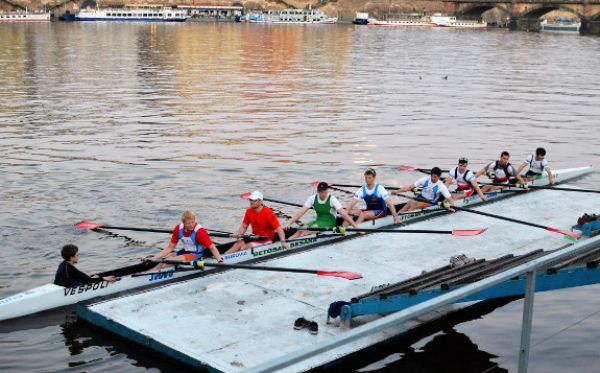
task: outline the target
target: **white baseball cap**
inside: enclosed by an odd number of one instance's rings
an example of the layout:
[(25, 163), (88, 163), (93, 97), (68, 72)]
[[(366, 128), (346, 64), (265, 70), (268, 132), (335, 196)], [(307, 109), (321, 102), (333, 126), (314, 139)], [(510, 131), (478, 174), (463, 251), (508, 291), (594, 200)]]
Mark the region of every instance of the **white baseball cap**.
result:
[(250, 200), (263, 200), (263, 194), (259, 191), (253, 191), (249, 197)]

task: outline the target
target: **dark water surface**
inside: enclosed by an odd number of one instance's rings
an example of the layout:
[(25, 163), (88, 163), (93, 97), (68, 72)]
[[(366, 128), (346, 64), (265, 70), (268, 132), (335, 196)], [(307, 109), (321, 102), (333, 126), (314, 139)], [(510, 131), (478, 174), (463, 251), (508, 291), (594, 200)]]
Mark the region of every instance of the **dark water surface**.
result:
[[(267, 27), (233, 24), (197, 24), (55, 23), (34, 25), (0, 24), (0, 231), (3, 247), (0, 253), (0, 298), (52, 280), (60, 259), (59, 248), (66, 243), (76, 243), (82, 250), (81, 270), (92, 272), (123, 264), (166, 244), (167, 235), (127, 232), (131, 240), (78, 230), (72, 224), (85, 219), (108, 224), (163, 228), (175, 226), (183, 209), (192, 208), (210, 228), (233, 231), (240, 223), (246, 203), (238, 194), (260, 188), (268, 196), (300, 203), (307, 197), (313, 179), (357, 184), (366, 165), (376, 165), (381, 182), (392, 185), (413, 181), (418, 175), (397, 170), (400, 164), (449, 167), (462, 155), (468, 156), (474, 169), (509, 149), (517, 164), (538, 145), (546, 146), (552, 167), (562, 168), (599, 163), (600, 89), (600, 38), (497, 31), (431, 29), (419, 30), (356, 27), (348, 25), (304, 27), (289, 26)], [(0, 372), (169, 370), (172, 364), (145, 352), (140, 352), (75, 322), (72, 315), (63, 312), (24, 322), (0, 334)], [(462, 323), (390, 353), (388, 357), (362, 360), (351, 369), (366, 371), (482, 371), (499, 364), (495, 371), (516, 370), (522, 302), (516, 301), (476, 321)], [(600, 305), (596, 286), (537, 295), (530, 371), (599, 372)], [(578, 182), (583, 187), (598, 188), (600, 178), (596, 173)], [(275, 205), (289, 215), (294, 209)], [(589, 212), (600, 212), (596, 205)]]

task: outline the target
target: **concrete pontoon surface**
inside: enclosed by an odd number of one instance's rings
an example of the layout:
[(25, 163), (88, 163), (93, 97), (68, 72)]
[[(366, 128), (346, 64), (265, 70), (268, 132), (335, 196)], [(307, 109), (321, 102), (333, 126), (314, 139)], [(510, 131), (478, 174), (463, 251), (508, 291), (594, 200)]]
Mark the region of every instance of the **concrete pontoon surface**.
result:
[[(81, 316), (124, 336), (138, 335), (150, 339), (157, 349), (194, 365), (205, 366), (222, 372), (239, 372), (344, 332), (342, 328), (325, 323), (329, 303), (338, 300), (348, 301), (351, 297), (369, 291), (373, 286), (400, 281), (446, 264), (451, 255), (462, 254), (479, 258), (496, 258), (508, 253), (521, 254), (540, 248), (547, 250), (558, 248), (569, 242), (560, 234), (465, 212), (458, 212), (411, 225), (410, 229), (446, 229), (489, 228), (486, 233), (473, 237), (458, 237), (443, 235), (381, 233), (322, 247), (317, 249), (267, 261), (266, 265), (273, 266), (356, 271), (365, 277), (354, 281), (303, 274), (238, 270), (227, 271), (129, 296), (90, 305), (79, 310)], [(600, 202), (599, 195), (541, 190), (478, 208), (478, 210), (568, 230), (584, 212), (591, 212)], [(303, 371), (326, 363), (389, 338), (448, 311), (448, 307), (386, 332), (375, 334), (293, 366), (286, 371)], [(293, 324), (297, 317), (318, 321), (319, 335), (312, 335), (306, 330), (293, 330)], [(354, 323), (368, 322), (367, 317), (358, 317)]]

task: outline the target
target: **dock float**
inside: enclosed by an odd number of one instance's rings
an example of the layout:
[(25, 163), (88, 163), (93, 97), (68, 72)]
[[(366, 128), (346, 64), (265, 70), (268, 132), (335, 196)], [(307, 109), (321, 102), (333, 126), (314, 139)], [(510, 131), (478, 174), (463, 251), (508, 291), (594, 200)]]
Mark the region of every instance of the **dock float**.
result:
[[(409, 308), (389, 315), (367, 314), (353, 318), (352, 329), (326, 323), (329, 305), (336, 300), (348, 300), (383, 284), (406, 282), (425, 271), (430, 273), (446, 265), (450, 257), (461, 253), (492, 263), (496, 260), (510, 260), (509, 253), (515, 257), (530, 254), (525, 264), (541, 260), (547, 256), (536, 256), (540, 248), (554, 256), (564, 250), (600, 243), (600, 236), (576, 243), (568, 242), (560, 235), (499, 220), (459, 212), (434, 218), (410, 226), (419, 229), (440, 229), (478, 227), (488, 227), (486, 234), (469, 238), (437, 235), (414, 235), (375, 234), (261, 262), (280, 267), (325, 268), (358, 272), (364, 276), (361, 280), (347, 281), (343, 279), (296, 274), (235, 270), (223, 271), (170, 285), (100, 301), (79, 304), (77, 311), (80, 318), (104, 330), (192, 366), (220, 372), (265, 371), (298, 372), (317, 368), (400, 335), (420, 325), (437, 319), (464, 306), (450, 302), (441, 306), (430, 306), (424, 311), (397, 322), (382, 325), (396, 316), (402, 316)], [(544, 190), (526, 194), (498, 203), (477, 207), (483, 211), (535, 222), (542, 215), (544, 223), (559, 227), (570, 227), (580, 214), (600, 202), (600, 196), (588, 195), (571, 198), (558, 192)], [(479, 283), (495, 278), (498, 274), (442, 294), (415, 307), (423, 306), (440, 299), (444, 300)], [(294, 321), (300, 317), (318, 322), (318, 335), (310, 334), (307, 329), (293, 330)], [(314, 351), (313, 355), (301, 357), (305, 351)], [(444, 281), (453, 287), (449, 278)]]

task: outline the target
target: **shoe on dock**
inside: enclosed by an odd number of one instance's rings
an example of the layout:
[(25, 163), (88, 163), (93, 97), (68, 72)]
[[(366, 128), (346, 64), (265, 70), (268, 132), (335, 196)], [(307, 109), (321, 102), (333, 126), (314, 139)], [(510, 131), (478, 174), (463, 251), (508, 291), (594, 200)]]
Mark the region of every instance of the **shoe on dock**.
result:
[(310, 321), (308, 327), (310, 333), (314, 335), (316, 335), (318, 332), (318, 326), (317, 322), (313, 321)]
[(299, 330), (309, 326), (310, 322), (302, 317), (299, 317), (294, 323), (294, 328), (295, 330)]

